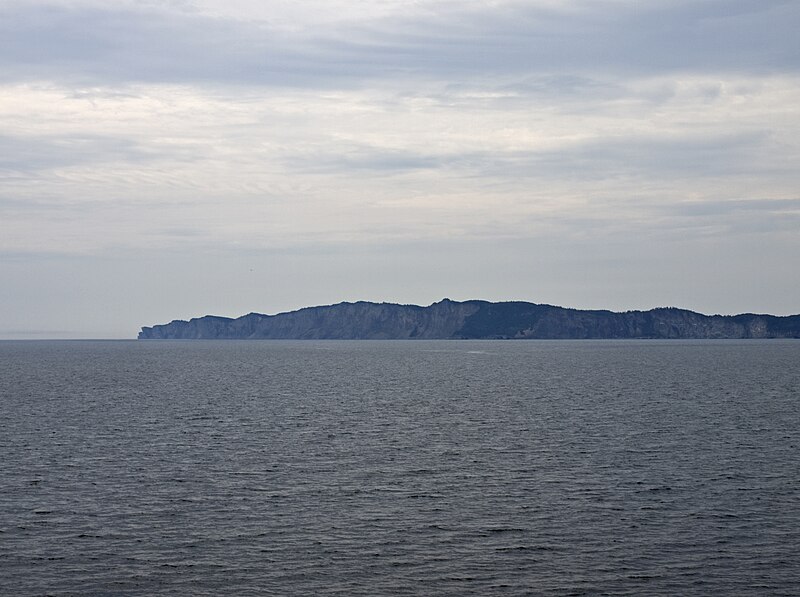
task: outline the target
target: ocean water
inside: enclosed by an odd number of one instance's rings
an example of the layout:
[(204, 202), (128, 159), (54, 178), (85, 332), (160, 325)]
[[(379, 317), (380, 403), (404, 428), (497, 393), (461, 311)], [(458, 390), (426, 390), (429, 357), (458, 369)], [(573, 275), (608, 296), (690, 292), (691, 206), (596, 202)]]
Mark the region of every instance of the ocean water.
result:
[(800, 341), (318, 341), (132, 342), (0, 342), (0, 594), (17, 595), (800, 595)]

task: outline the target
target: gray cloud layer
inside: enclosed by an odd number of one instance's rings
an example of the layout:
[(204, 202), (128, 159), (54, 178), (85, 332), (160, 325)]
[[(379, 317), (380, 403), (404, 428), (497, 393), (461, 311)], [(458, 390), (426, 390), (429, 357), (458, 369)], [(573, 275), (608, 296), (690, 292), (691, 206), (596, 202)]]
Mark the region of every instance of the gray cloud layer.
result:
[(462, 8), (452, 5), (433, 14), (364, 23), (342, 23), (329, 28), (288, 32), (269, 25), (172, 10), (151, 11), (17, 4), (0, 11), (0, 71), (6, 81), (42, 78), (90, 83), (116, 81), (185, 82), (312, 86), (354, 84), (367, 79), (412, 76), (459, 78), (537, 73), (657, 73), (675, 71), (707, 72), (798, 71), (800, 48), (795, 40), (800, 17), (800, 5), (790, 0), (714, 0), (705, 2), (583, 3), (568, 11), (518, 3)]
[(348, 0), (261, 1), (7, 0), (0, 10), (0, 334), (37, 337), (51, 329), (67, 335), (133, 336), (138, 325), (213, 312), (230, 316), (355, 298), (423, 303), (443, 298), (524, 299), (579, 307), (638, 308), (675, 304), (704, 311), (798, 311), (800, 244), (800, 43), (800, 3), (790, 0), (518, 1), (440, 0), (352, 2)]

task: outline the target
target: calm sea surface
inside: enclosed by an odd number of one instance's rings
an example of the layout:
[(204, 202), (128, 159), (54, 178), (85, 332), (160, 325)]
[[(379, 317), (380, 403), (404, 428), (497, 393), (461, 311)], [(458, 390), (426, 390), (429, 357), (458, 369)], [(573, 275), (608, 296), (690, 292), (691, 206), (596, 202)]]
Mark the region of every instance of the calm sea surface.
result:
[(0, 594), (17, 595), (799, 595), (800, 579), (800, 341), (316, 341), (132, 342), (0, 342)]

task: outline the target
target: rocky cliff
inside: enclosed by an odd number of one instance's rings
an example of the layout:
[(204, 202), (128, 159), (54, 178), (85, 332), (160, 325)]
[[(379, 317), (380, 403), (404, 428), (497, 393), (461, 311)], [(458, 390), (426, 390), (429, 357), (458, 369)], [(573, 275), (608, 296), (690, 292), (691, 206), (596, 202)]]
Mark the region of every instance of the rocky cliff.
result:
[(509, 338), (515, 339), (666, 338), (683, 339), (800, 338), (800, 315), (781, 317), (768, 315), (746, 314), (731, 316), (709, 316), (682, 309), (670, 308), (623, 312), (578, 310), (524, 302), (453, 301), (446, 299), (426, 307), (385, 303), (358, 302), (306, 308), (273, 316), (253, 313), (237, 318), (209, 316), (142, 328), (138, 339), (422, 339)]

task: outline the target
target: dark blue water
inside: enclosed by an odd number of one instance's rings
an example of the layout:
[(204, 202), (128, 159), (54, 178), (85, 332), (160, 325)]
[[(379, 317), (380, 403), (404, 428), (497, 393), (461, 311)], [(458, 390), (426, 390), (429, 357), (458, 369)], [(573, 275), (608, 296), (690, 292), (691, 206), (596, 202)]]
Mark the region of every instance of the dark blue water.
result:
[(0, 591), (5, 595), (746, 595), (798, 595), (800, 589), (800, 341), (661, 341), (229, 342), (0, 342)]

